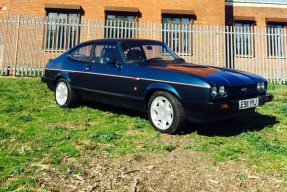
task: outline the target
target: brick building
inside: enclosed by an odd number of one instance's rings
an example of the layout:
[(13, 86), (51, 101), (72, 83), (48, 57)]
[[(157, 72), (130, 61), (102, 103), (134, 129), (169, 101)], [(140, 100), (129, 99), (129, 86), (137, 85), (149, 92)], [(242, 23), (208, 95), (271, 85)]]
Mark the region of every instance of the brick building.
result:
[[(65, 0), (61, 1), (53, 0), (0, 0), (0, 16), (4, 14), (0, 29), (9, 33), (2, 33), (2, 40), (0, 49), (0, 63), (6, 63), (1, 67), (17, 65), (18, 60), (22, 61), (21, 65), (29, 66), (33, 63), (45, 63), (48, 58), (53, 58), (77, 43), (88, 40), (98, 38), (121, 37), (149, 38), (161, 40), (168, 44), (172, 49), (190, 62), (229, 67), (251, 71), (267, 71), (272, 78), (287, 69), (285, 62), (287, 57), (287, 0), (164, 0), (124, 0), (120, 1), (112, 0)], [(26, 15), (46, 16), (48, 22), (42, 22), (42, 18), (24, 17)], [(9, 16), (10, 21), (7, 27), (5, 22), (9, 14), (15, 14), (15, 16)], [(36, 53), (40, 54), (36, 59), (31, 55)], [(15, 54), (14, 48), (23, 52)], [(265, 72), (259, 72), (260, 75), (267, 76)], [(24, 54), (28, 49), (29, 54)], [(22, 56), (17, 60), (17, 55)], [(255, 66), (250, 68), (250, 63)], [(281, 71), (282, 66), (286, 68)], [(9, 58), (14, 58), (14, 62)]]
[(280, 24), (284, 27), (287, 23), (287, 0), (275, 0), (277, 1), (272, 0), (252, 1), (253, 0), (245, 1), (235, 0), (231, 0), (226, 2), (226, 25), (231, 26), (237, 23), (246, 24), (253, 26), (262, 27), (266, 27), (269, 25)]
[[(282, 24), (287, 23), (287, 1), (283, 0), (260, 0), (262, 1), (254, 0), (183, 0), (179, 1), (175, 0), (148, 0), (144, 1), (138, 0), (122, 0), (124, 1), (111, 0), (107, 1), (103, 0), (65, 0), (61, 1), (53, 0), (2, 0), (0, 3), (0, 14), (30, 14), (40, 16), (49, 15), (49, 13), (73, 13), (82, 18), (113, 19), (121, 19), (152, 23), (160, 23), (164, 22), (197, 24), (202, 25), (224, 25), (231, 26), (237, 23), (246, 23), (262, 27), (266, 27), (270, 23), (274, 24), (278, 23)], [(182, 20), (174, 20), (171, 18), (187, 18)]]
[(30, 14), (43, 16), (44, 15), (49, 15), (49, 13), (77, 13), (79, 17), (84, 18), (111, 19), (116, 15), (116, 19), (134, 19), (134, 21), (158, 23), (161, 23), (164, 17), (172, 18), (176, 15), (180, 18), (187, 18), (182, 21), (174, 21), (171, 19), (171, 22), (188, 22), (192, 24), (221, 25), (225, 24), (225, 0), (180, 0), (182, 1), (174, 0), (122, 0), (124, 1), (111, 0), (107, 1), (103, 0), (65, 0), (61, 1), (53, 0), (3, 0), (0, 4), (1, 9), (0, 14), (4, 13), (7, 14)]

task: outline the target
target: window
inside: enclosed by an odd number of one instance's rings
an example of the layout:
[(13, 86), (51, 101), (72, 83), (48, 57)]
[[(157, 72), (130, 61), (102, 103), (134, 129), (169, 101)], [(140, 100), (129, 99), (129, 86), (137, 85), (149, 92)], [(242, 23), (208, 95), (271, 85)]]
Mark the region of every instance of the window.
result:
[(251, 30), (252, 24), (248, 23), (245, 23), (235, 22), (235, 51), (236, 55), (245, 56), (252, 56), (253, 50), (253, 44), (251, 40), (252, 38)]
[(134, 38), (135, 36), (134, 23), (138, 21), (138, 18), (140, 13), (138, 8), (134, 7), (123, 7), (105, 6), (106, 19), (105, 34), (105, 38)]
[(179, 56), (178, 56), (163, 43), (146, 41), (134, 41), (132, 42), (125, 42), (121, 43), (121, 49), (123, 54), (126, 61), (126, 63), (147, 63), (152, 62), (150, 63), (167, 62), (172, 62), (176, 63), (178, 60), (178, 62), (182, 62), (182, 61)]
[(177, 17), (163, 16), (162, 19), (163, 27), (162, 40), (177, 53), (190, 53), (190, 55), (192, 51), (191, 48), (191, 34), (190, 29), (191, 31), (191, 24), (190, 26), (191, 19), (187, 17)]
[(155, 45), (144, 45), (142, 46), (147, 60), (156, 59), (162, 60), (166, 60), (173, 61), (175, 59), (173, 55), (168, 51), (166, 47), (162, 46), (162, 44), (156, 45), (158, 44), (153, 44)]
[(90, 61), (90, 57), (91, 53), (92, 44), (88, 45), (87, 45), (79, 47), (75, 49), (69, 54), (70, 58), (72, 58), (74, 60), (84, 62), (88, 62)]
[(51, 49), (68, 49), (78, 44), (79, 39), (77, 34), (79, 30), (77, 26), (77, 23), (79, 23), (79, 13), (55, 12), (57, 11), (47, 11), (48, 20), (47, 29), (46, 34), (47, 32), (46, 41), (46, 48)]
[(283, 25), (281, 24), (267, 24), (268, 42), (268, 55), (274, 57), (280, 57), (284, 56), (284, 48), (283, 37), (282, 33)]
[(96, 44), (93, 52), (92, 63), (101, 64), (106, 64), (108, 59), (112, 60), (112, 59), (116, 61), (117, 65), (118, 64), (122, 63), (121, 57), (117, 47), (115, 44)]
[(134, 37), (134, 32), (133, 28), (136, 17), (133, 15), (120, 14), (116, 14), (110, 13), (111, 14), (106, 14), (106, 27), (105, 38), (130, 38)]

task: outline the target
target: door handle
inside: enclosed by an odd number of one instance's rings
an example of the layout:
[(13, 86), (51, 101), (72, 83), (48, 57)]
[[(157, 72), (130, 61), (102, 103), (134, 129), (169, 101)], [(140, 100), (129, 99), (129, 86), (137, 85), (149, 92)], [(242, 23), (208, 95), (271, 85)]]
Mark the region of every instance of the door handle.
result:
[(114, 66), (120, 70), (122, 69), (122, 65), (118, 64), (114, 64), (116, 65)]
[(86, 66), (85, 69), (88, 70), (92, 69), (94, 67), (90, 66)]

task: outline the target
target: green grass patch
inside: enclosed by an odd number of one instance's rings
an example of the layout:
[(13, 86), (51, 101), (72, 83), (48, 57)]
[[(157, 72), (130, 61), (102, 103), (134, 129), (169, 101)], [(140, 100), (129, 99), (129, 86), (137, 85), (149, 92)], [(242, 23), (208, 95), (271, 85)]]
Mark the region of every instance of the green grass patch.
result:
[[(202, 125), (191, 125), (180, 135), (171, 136), (155, 132), (147, 119), (143, 118), (144, 114), (135, 115), (136, 113), (129, 110), (108, 106), (86, 105), (71, 109), (60, 108), (54, 101), (54, 93), (47, 89), (46, 85), (41, 82), (40, 78), (12, 78), (0, 77), (0, 98), (1, 102), (0, 117), (0, 191), (15, 191), (21, 189), (29, 191), (31, 185), (32, 189), (39, 187), (36, 180), (28, 177), (40, 168), (30, 164), (42, 162), (64, 172), (70, 169), (73, 174), (81, 174), (81, 169), (65, 163), (67, 158), (74, 158), (79, 159), (80, 164), (84, 166), (90, 163), (81, 157), (88, 154), (94, 157), (101, 156), (100, 153), (107, 152), (114, 158), (120, 155), (131, 154), (136, 161), (142, 161), (147, 153), (167, 153), (179, 150), (190, 150), (202, 154), (203, 158), (211, 159), (218, 162), (235, 161), (243, 161), (249, 164), (257, 172), (271, 172), (286, 175), (287, 157), (287, 99), (284, 93), (287, 89), (287, 85), (269, 85), (269, 91), (275, 96), (274, 101), (258, 108), (256, 114), (236, 120), (219, 124)], [(236, 175), (237, 179), (244, 179), (244, 175)], [(207, 171), (213, 171), (214, 167), (208, 167)]]
[(100, 131), (102, 132), (97, 132), (97, 133), (90, 136), (90, 139), (93, 141), (106, 144), (109, 143), (113, 143), (113, 141), (121, 138), (122, 137), (121, 135), (116, 133), (117, 132), (109, 131)]

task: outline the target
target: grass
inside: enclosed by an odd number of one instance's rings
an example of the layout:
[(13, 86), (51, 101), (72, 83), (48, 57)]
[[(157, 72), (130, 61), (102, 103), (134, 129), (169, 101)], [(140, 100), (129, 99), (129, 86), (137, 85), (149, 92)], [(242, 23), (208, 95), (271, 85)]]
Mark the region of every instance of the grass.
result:
[[(82, 164), (89, 164), (87, 160), (81, 158), (87, 154), (92, 156), (105, 152), (110, 153), (113, 158), (121, 155), (132, 154), (137, 161), (142, 161), (146, 153), (168, 153), (179, 150), (189, 150), (201, 152), (204, 158), (223, 163), (227, 161), (245, 161), (258, 172), (275, 173), (286, 180), (281, 184), (287, 186), (287, 168), (287, 98), (284, 94), (287, 89), (287, 85), (270, 85), (269, 90), (275, 97), (274, 101), (258, 108), (256, 113), (249, 117), (241, 118), (233, 122), (227, 122), (205, 125), (196, 125), (190, 124), (181, 134), (172, 136), (155, 132), (147, 119), (142, 114), (123, 109), (95, 104), (90, 104), (71, 109), (63, 109), (56, 105), (54, 98), (54, 93), (48, 90), (45, 84), (41, 83), (40, 78), (12, 78), (0, 77), (0, 84), (0, 182), (0, 191), (11, 191), (16, 190), (27, 191), (36, 190), (40, 187), (35, 173), (40, 169), (33, 164), (38, 163), (50, 165), (65, 173), (69, 169), (75, 174), (81, 173), (80, 168), (63, 163), (63, 159), (68, 157), (79, 158)], [(239, 179), (246, 179), (246, 174), (235, 176)], [(213, 167), (209, 167), (207, 171), (213, 171)]]

